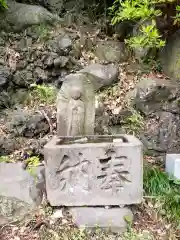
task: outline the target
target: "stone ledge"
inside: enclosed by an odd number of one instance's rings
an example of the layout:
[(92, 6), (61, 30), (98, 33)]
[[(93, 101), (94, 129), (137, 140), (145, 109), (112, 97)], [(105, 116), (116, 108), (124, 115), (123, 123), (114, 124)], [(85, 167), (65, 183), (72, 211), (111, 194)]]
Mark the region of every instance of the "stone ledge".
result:
[(126, 208), (115, 208), (107, 209), (99, 207), (74, 207), (69, 209), (69, 211), (75, 224), (80, 228), (85, 228), (90, 229), (101, 228), (105, 230), (109, 230), (113, 232), (122, 232), (126, 231), (127, 225), (127, 221), (126, 223), (125, 217), (127, 217), (133, 220), (133, 215), (130, 209)]

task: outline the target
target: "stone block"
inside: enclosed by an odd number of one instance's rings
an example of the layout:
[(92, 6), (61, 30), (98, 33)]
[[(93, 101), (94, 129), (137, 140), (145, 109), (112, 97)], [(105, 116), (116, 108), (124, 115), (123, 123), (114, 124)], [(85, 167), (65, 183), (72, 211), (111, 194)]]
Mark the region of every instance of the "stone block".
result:
[(166, 157), (166, 172), (170, 175), (178, 179), (180, 179), (180, 154), (167, 154)]
[(123, 232), (125, 231), (127, 227), (127, 223), (126, 218), (134, 220), (133, 219), (133, 215), (130, 209), (126, 208), (116, 208), (106, 209), (102, 207), (76, 207), (68, 209), (71, 215), (72, 215), (72, 219), (75, 224), (80, 228), (88, 228), (86, 229), (100, 228), (105, 230), (109, 230), (113, 232)]
[(8, 163), (2, 162), (4, 163), (0, 163), (0, 196), (12, 199), (13, 198), (26, 203), (33, 206), (38, 205), (41, 203), (43, 197), (43, 193), (45, 186), (45, 180), (43, 174), (44, 169), (41, 167), (34, 170), (34, 172), (37, 176), (36, 177), (31, 175), (27, 170), (24, 170), (21, 163)]
[(59, 206), (63, 205), (68, 206), (91, 206), (114, 205), (124, 205), (140, 203), (142, 199), (143, 187), (143, 177), (142, 146), (141, 142), (133, 136), (126, 135), (122, 136), (107, 136), (93, 136), (70, 138), (66, 137), (59, 139), (55, 137), (45, 146), (44, 151), (45, 162), (46, 166), (45, 170), (46, 178), (46, 188), (48, 200), (52, 206)]

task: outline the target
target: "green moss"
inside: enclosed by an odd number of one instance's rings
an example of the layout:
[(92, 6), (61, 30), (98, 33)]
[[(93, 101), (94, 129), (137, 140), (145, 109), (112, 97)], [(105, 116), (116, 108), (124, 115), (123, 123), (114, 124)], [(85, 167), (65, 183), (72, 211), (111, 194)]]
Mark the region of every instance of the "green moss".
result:
[(57, 94), (57, 89), (55, 87), (43, 85), (32, 85), (33, 88), (29, 94), (27, 100), (26, 99), (26, 104), (30, 105), (43, 104), (54, 104), (56, 100)]
[(9, 163), (13, 162), (13, 160), (8, 156), (0, 156), (0, 163), (4, 162)]
[(124, 120), (120, 123), (123, 125), (123, 130), (124, 128), (127, 134), (133, 134), (134, 136), (134, 134), (138, 135), (138, 134), (142, 129), (144, 125), (144, 120), (140, 113), (134, 110), (132, 110), (132, 114), (129, 116), (123, 119)]
[(26, 158), (27, 168), (28, 172), (34, 177), (36, 177), (35, 171), (35, 167), (39, 166), (40, 162), (40, 161), (39, 157), (35, 156), (34, 156), (32, 157), (31, 157), (27, 159)]

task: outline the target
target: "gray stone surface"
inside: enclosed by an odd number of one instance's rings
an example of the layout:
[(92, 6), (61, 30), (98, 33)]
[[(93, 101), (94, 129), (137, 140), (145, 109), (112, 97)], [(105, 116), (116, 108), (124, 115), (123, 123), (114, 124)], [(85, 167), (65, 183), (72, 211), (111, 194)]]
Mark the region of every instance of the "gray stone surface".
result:
[(10, 70), (9, 69), (4, 67), (0, 65), (0, 87), (2, 87), (6, 84), (7, 84), (8, 81), (10, 77)]
[(12, 0), (8, 0), (7, 2), (8, 6), (7, 10), (1, 13), (0, 18), (0, 25), (1, 29), (9, 30), (13, 31), (19, 31), (29, 26), (34, 25), (46, 23), (54, 23), (54, 22), (59, 20), (59, 17), (51, 13), (46, 9), (40, 6), (34, 5), (30, 5), (19, 3), (16, 2)]
[[(124, 137), (120, 136), (113, 137), (117, 142), (112, 142), (112, 137), (107, 136), (93, 137), (87, 137), (87, 143), (86, 138), (80, 143), (68, 140), (66, 137), (61, 143), (57, 143), (58, 139), (55, 137), (44, 147), (44, 154), (46, 165), (46, 187), (48, 200), (52, 206), (57, 206), (61, 205), (70, 206), (117, 205), (140, 203), (142, 199), (142, 147), (141, 142), (134, 137), (125, 135)], [(117, 141), (117, 138), (119, 138), (124, 141)]]
[(104, 65), (96, 63), (97, 64), (91, 64), (79, 72), (87, 75), (93, 84), (95, 89), (97, 90), (101, 88), (102, 87), (108, 86), (112, 84), (113, 82), (117, 80), (118, 74), (118, 67), (112, 64)]
[(49, 41), (48, 44), (50, 50), (56, 52), (60, 54), (63, 52), (67, 53), (71, 48), (72, 46), (72, 41), (70, 37), (62, 31), (61, 35), (52, 40)]
[(110, 62), (114, 62), (116, 63), (121, 62), (127, 60), (127, 56), (128, 56), (127, 52), (126, 52), (124, 43), (115, 41), (100, 41), (96, 43), (95, 54), (100, 60)]
[(174, 177), (180, 180), (180, 154), (167, 154), (166, 157), (166, 163), (165, 168), (167, 173), (172, 177)]
[(33, 207), (29, 204), (25, 202), (21, 201), (16, 198), (1, 196), (0, 197), (0, 225), (8, 224), (9, 222), (20, 221), (32, 214), (35, 209), (34, 207)]
[(4, 162), (0, 163), (0, 196), (8, 198), (15, 198), (20, 201), (28, 204), (32, 206), (34, 205), (38, 205), (41, 203), (43, 195), (44, 187), (43, 182), (44, 184), (44, 179), (42, 170), (38, 171), (36, 171), (37, 175), (37, 177), (32, 176), (28, 171), (24, 170), (21, 163), (7, 163)]
[(179, 121), (180, 105), (179, 106), (180, 96), (179, 85), (171, 80), (164, 78), (161, 79), (145, 77), (140, 80), (132, 92), (128, 93), (127, 100), (131, 100), (132, 107), (134, 107), (141, 113), (143, 113), (144, 119), (144, 126), (139, 135), (144, 147), (148, 152), (148, 154), (152, 153), (156, 155), (167, 153), (179, 153), (180, 151), (179, 125)]
[[(94, 89), (92, 84), (86, 77), (81, 74), (73, 74), (67, 76), (63, 82), (62, 86), (59, 92), (57, 99), (57, 132), (58, 136), (71, 136), (90, 135), (94, 135), (95, 107), (95, 98)], [(74, 96), (78, 90), (79, 92), (79, 96)]]
[(141, 139), (143, 143), (145, 148), (147, 149), (156, 151), (160, 153), (167, 153), (165, 152), (172, 153), (180, 148), (179, 147), (179, 132), (178, 128), (180, 119), (179, 120), (179, 116), (173, 115), (172, 113), (163, 111), (159, 112), (161, 111), (157, 112), (152, 116), (146, 120), (146, 124), (144, 129), (142, 130), (142, 134)]
[(169, 38), (166, 43), (165, 47), (161, 50), (160, 54), (160, 58), (161, 64), (163, 71), (164, 72), (173, 80), (171, 81), (175, 81), (179, 82), (180, 80), (180, 41), (179, 42), (180, 36), (180, 30), (179, 30)]
[(165, 79), (147, 78), (142, 78), (138, 83), (133, 91), (129, 93), (127, 97), (128, 99), (132, 99), (133, 104), (136, 106), (136, 109), (140, 110), (143, 114), (148, 115), (162, 109), (165, 102), (169, 100), (169, 102), (177, 96), (178, 90), (177, 85), (173, 84)]
[(34, 113), (33, 115), (32, 111), (27, 111), (23, 109), (19, 108), (15, 109), (17, 110), (11, 111), (6, 111), (7, 115), (5, 124), (9, 132), (13, 137), (17, 137), (22, 136), (31, 138), (35, 136), (42, 136), (49, 132), (49, 125), (47, 121), (44, 116), (43, 116), (39, 113)]
[(75, 207), (69, 210), (72, 216), (72, 218), (75, 224), (80, 228), (89, 228), (91, 229), (99, 227), (102, 228), (106, 230), (110, 230), (113, 232), (122, 232), (126, 230), (127, 226), (126, 217), (133, 220), (133, 215), (130, 209), (126, 208), (114, 208), (106, 209), (102, 207), (93, 207), (95, 208), (89, 207), (79, 207), (75, 208)]
[(44, 2), (49, 9), (54, 12), (57, 12), (59, 14), (60, 13), (62, 9), (64, 4), (64, 0), (48, 0), (44, 1)]

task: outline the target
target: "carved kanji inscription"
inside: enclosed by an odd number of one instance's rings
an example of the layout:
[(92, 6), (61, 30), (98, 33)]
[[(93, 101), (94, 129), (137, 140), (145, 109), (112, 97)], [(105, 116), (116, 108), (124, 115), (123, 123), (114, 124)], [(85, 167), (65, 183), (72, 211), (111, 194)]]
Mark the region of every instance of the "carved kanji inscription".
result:
[(112, 150), (109, 150), (104, 158), (100, 158), (99, 161), (100, 165), (100, 169), (101, 173), (97, 176), (98, 181), (99, 179), (100, 188), (106, 191), (109, 191), (113, 193), (111, 194), (116, 194), (122, 191), (126, 183), (131, 183), (130, 177), (130, 173), (128, 169), (125, 169), (125, 164), (124, 166), (125, 161), (129, 161), (127, 157), (125, 156), (117, 156), (116, 152)]
[[(88, 180), (89, 176), (88, 171), (90, 163), (91, 164), (89, 160), (85, 158), (85, 157), (81, 152), (77, 152), (79, 153), (73, 154), (73, 159), (72, 157), (65, 154), (60, 161), (60, 163), (58, 167), (55, 172), (56, 176), (57, 179), (58, 177), (58, 189), (61, 191), (68, 191), (73, 192), (73, 189), (77, 187), (77, 186), (82, 188), (82, 189), (87, 191), (91, 189), (91, 187)], [(56, 183), (57, 184), (57, 181), (55, 181)], [(76, 159), (76, 161), (73, 160)], [(57, 189), (57, 185), (56, 186)]]

